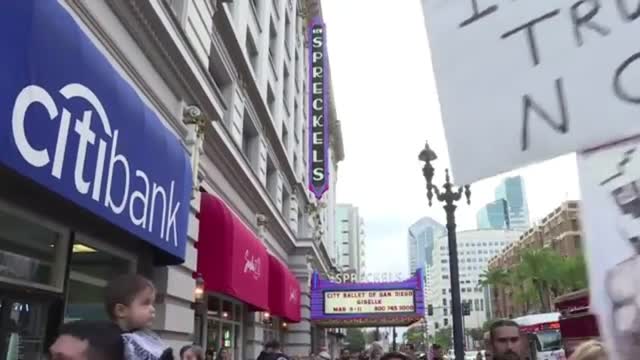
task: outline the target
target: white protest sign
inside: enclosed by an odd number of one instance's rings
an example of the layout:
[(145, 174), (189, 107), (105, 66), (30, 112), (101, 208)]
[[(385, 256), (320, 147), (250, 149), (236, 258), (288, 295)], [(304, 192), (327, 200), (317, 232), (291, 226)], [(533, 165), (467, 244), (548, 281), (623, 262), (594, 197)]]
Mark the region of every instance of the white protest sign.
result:
[(636, 360), (640, 353), (640, 344), (636, 340), (640, 327), (640, 144), (637, 139), (585, 154), (578, 154), (578, 167), (582, 197), (581, 210), (581, 220), (584, 236), (585, 250), (589, 267), (589, 283), (592, 311), (598, 315), (600, 332), (608, 347), (612, 360)]
[(575, 151), (590, 149), (640, 132), (640, 46), (638, 42), (640, 31), (640, 0), (423, 0), (424, 15), (430, 42), (433, 63), (453, 174), (457, 183), (464, 184), (532, 163)]

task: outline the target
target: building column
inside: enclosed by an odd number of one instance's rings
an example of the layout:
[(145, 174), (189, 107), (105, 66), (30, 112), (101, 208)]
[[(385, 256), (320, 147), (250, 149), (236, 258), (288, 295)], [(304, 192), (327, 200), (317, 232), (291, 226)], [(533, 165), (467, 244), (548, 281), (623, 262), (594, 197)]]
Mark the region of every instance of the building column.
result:
[(261, 314), (258, 312), (245, 312), (245, 320), (243, 325), (244, 339), (244, 349), (243, 353), (244, 359), (250, 360), (257, 359), (263, 348), (264, 342), (264, 334)]
[(295, 356), (308, 357), (311, 351), (312, 336), (310, 316), (311, 315), (310, 302), (310, 290), (311, 272), (307, 263), (306, 256), (302, 255), (290, 256), (289, 268), (296, 277), (300, 285), (301, 322), (294, 324), (290, 324), (283, 343), (284, 351), (291, 357)]

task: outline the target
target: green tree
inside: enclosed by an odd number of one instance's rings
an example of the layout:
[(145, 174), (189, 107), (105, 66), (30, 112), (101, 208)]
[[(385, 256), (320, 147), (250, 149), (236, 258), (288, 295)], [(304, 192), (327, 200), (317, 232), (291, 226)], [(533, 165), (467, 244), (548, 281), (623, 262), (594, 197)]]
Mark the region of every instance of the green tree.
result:
[(542, 249), (530, 249), (526, 250), (521, 253), (521, 261), (518, 266), (522, 273), (526, 274), (528, 283), (535, 291), (540, 311), (545, 312), (550, 311), (550, 305), (547, 300), (550, 293), (551, 285), (557, 279), (558, 273), (562, 266), (562, 260), (554, 251), (547, 248)]
[(469, 337), (470, 336), (474, 341), (482, 341), (484, 338), (484, 330), (481, 328), (475, 328), (471, 329), (466, 329), (465, 331)]
[(479, 285), (484, 286), (504, 286), (509, 284), (509, 276), (506, 270), (498, 268), (493, 269), (489, 269), (485, 270), (481, 275), (480, 273), (480, 278)]
[(346, 331), (345, 341), (349, 344), (346, 347), (351, 353), (363, 351), (365, 347), (366, 343), (365, 334), (360, 329), (354, 328), (348, 328)]
[(446, 327), (440, 329), (435, 332), (434, 339), (434, 343), (439, 345), (443, 347), (444, 349), (448, 349), (451, 348), (452, 342), (452, 330), (450, 327)]
[(558, 296), (563, 293), (580, 290), (588, 287), (588, 279), (587, 268), (584, 257), (581, 253), (579, 256), (564, 258), (561, 266), (561, 275), (559, 276), (560, 282), (559, 286), (561, 293), (559, 292), (553, 295)]
[(422, 327), (414, 327), (407, 330), (404, 335), (406, 344), (407, 343), (414, 344), (417, 348), (421, 345), (426, 343), (425, 339), (425, 335), (424, 331)]

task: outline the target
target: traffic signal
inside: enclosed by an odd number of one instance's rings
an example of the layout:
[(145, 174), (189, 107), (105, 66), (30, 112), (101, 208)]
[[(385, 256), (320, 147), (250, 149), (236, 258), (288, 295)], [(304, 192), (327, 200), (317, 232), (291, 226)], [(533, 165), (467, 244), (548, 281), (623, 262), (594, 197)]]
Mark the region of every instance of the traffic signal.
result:
[(427, 309), (427, 313), (429, 316), (433, 316), (433, 306), (432, 304), (428, 304)]
[(469, 316), (471, 311), (471, 303), (470, 301), (466, 301), (462, 303), (463, 311), (463, 315), (465, 316)]

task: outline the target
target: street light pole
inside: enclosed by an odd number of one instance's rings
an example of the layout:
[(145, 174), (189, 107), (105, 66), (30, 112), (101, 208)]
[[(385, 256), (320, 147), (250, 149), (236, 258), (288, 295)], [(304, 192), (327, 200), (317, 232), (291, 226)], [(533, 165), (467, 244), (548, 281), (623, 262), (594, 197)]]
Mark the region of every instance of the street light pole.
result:
[(446, 225), (448, 234), (448, 238), (451, 290), (452, 301), (451, 308), (453, 326), (454, 346), (455, 359), (464, 359), (464, 340), (463, 317), (460, 291), (458, 261), (455, 216), (455, 211), (457, 207), (455, 203), (460, 200), (464, 192), (468, 204), (470, 204), (470, 196), (471, 194), (469, 185), (461, 186), (457, 190), (453, 190), (454, 186), (450, 181), (449, 173), (448, 169), (445, 169), (445, 182), (442, 187), (442, 190), (437, 186), (433, 184), (434, 168), (431, 162), (437, 159), (437, 155), (429, 146), (427, 141), (425, 147), (419, 154), (419, 160), (424, 161), (423, 172), (426, 181), (428, 204), (432, 207), (432, 200), (435, 194), (437, 201), (441, 202), (446, 213)]

